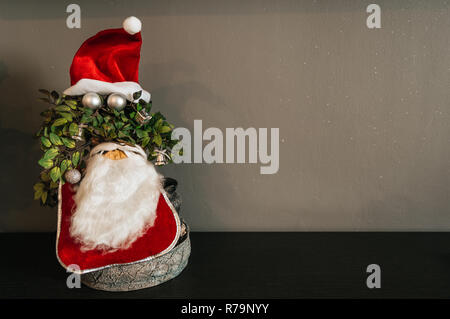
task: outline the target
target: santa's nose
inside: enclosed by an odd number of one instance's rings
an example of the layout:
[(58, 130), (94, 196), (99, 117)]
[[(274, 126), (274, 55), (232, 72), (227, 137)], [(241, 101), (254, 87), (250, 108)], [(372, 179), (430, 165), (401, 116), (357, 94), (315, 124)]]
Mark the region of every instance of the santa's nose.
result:
[(122, 151), (117, 149), (115, 150), (109, 151), (104, 153), (103, 156), (104, 156), (112, 160), (119, 160), (125, 158), (127, 158), (127, 155)]

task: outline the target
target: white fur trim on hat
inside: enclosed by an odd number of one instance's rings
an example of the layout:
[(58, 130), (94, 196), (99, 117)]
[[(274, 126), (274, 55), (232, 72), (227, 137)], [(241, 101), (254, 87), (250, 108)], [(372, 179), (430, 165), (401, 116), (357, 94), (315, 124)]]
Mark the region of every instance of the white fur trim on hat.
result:
[[(81, 79), (74, 85), (70, 87), (63, 92), (65, 95), (74, 96), (83, 95), (90, 92), (93, 92), (104, 95), (114, 93), (119, 93), (124, 95), (129, 101), (138, 102), (138, 100), (142, 99), (147, 102), (149, 102), (151, 97), (150, 93), (142, 89), (142, 88), (138, 83), (129, 81), (111, 83), (97, 80), (89, 79)], [(138, 91), (142, 91), (141, 97), (137, 100), (133, 100), (133, 94)]]
[(141, 31), (142, 25), (141, 21), (137, 18), (133, 16), (129, 16), (131, 17), (126, 18), (123, 23), (123, 27), (126, 32), (132, 35), (137, 33)]

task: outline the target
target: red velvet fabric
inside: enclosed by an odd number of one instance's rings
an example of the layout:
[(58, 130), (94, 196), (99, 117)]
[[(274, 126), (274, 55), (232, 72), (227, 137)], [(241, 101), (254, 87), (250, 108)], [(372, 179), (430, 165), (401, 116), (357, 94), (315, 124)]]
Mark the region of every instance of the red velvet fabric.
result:
[(101, 267), (113, 264), (117, 264), (128, 263), (141, 260), (148, 257), (156, 255), (168, 248), (176, 238), (177, 232), (177, 223), (174, 214), (171, 210), (162, 194), (160, 196), (157, 208), (157, 216), (153, 227), (149, 228), (147, 232), (133, 243), (130, 248), (105, 254), (98, 250), (91, 250), (83, 252), (80, 249), (80, 245), (74, 241), (69, 232), (70, 220), (75, 207), (73, 197), (74, 193), (70, 184), (67, 183), (62, 186), (62, 204), (61, 221), (57, 252), (60, 261), (66, 266), (73, 264), (79, 265), (81, 271)]
[(74, 56), (72, 64), (70, 68), (71, 85), (75, 84), (82, 78), (92, 79), (107, 82), (115, 82), (132, 81), (138, 83), (138, 70), (142, 40), (140, 32), (133, 35), (128, 34), (123, 28), (118, 29), (110, 29), (102, 31), (98, 33), (84, 42)]

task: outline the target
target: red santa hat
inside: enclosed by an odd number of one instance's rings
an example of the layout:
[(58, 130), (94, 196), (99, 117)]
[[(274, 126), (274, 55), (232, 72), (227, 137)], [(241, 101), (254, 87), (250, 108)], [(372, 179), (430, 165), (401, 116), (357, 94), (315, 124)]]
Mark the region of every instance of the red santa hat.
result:
[(123, 28), (105, 30), (98, 33), (84, 42), (76, 53), (70, 68), (71, 84), (72, 86), (65, 90), (64, 94), (72, 96), (82, 95), (91, 92), (95, 92), (99, 94), (121, 93), (130, 101), (134, 100), (133, 95), (135, 92), (142, 91), (141, 99), (149, 102), (151, 97), (150, 93), (142, 89), (138, 82), (138, 71), (140, 56), (140, 51), (142, 42), (141, 33), (141, 21), (137, 18), (132, 16), (124, 20), (123, 24)]

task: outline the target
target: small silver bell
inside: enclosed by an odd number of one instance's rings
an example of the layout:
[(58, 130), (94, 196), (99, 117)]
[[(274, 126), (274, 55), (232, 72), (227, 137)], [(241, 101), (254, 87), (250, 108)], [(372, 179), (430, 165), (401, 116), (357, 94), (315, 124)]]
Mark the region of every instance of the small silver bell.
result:
[(84, 124), (80, 124), (79, 126), (78, 124), (78, 130), (77, 134), (72, 136), (72, 139), (80, 141), (84, 141), (84, 137), (83, 136), (84, 130), (82, 130), (88, 126)]
[(159, 152), (161, 153), (158, 153), (155, 164), (155, 165), (159, 166), (168, 164), (167, 163), (167, 161), (163, 153)]
[(144, 110), (142, 110), (138, 112), (137, 111), (135, 119), (141, 124), (141, 125), (147, 123), (152, 117)]

